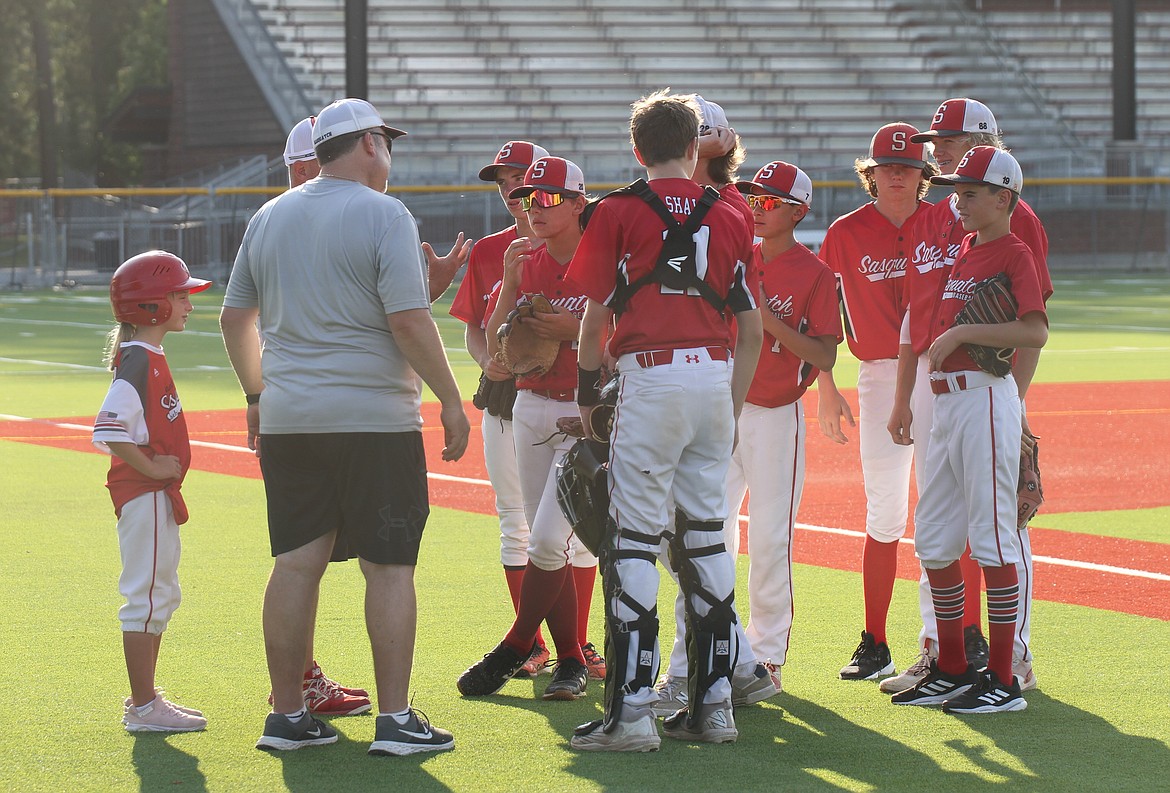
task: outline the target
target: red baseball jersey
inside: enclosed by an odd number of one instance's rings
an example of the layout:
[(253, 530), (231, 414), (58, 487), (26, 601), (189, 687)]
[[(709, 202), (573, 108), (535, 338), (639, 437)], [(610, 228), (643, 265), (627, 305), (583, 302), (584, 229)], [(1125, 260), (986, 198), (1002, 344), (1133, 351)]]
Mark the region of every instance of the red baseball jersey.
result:
[(719, 190), (721, 198), (727, 202), (729, 206), (737, 210), (744, 218), (749, 236), (754, 237), (754, 229), (755, 223), (753, 213), (744, 196), (736, 187), (735, 183), (729, 183)]
[[(1011, 290), (1018, 304), (1017, 317), (1035, 311), (1045, 314), (1045, 305), (1031, 249), (1019, 238), (1010, 234), (987, 243), (975, 245), (976, 234), (971, 234), (964, 239), (942, 291), (931, 342), (955, 324), (957, 314), (970, 298), (975, 286), (980, 282), (1003, 272), (1011, 279)], [(947, 372), (979, 370), (964, 346), (960, 346), (943, 361), (942, 369)]]
[[(760, 244), (754, 250), (765, 301), (760, 310), (769, 312), (783, 323), (809, 336), (833, 336), (839, 343), (843, 336), (840, 315), (838, 311), (835, 277), (831, 270), (803, 245), (798, 244), (768, 262), (763, 262)], [(815, 380), (819, 370), (780, 344), (773, 335), (765, 331), (758, 366), (746, 398), (746, 402), (769, 408), (790, 404), (798, 400)]]
[[(914, 353), (920, 355), (928, 348), (932, 338), (934, 315), (940, 293), (964, 239), (968, 234), (959, 220), (952, 196), (932, 206), (918, 218), (913, 229), (914, 249), (907, 270), (904, 299), (910, 314), (910, 340)], [(1011, 231), (1024, 242), (1032, 253), (1045, 303), (1054, 292), (1047, 264), (1048, 240), (1042, 225), (1032, 209), (1021, 199), (1011, 217)]]
[(918, 219), (931, 205), (921, 201), (913, 215), (899, 228), (881, 215), (873, 202), (839, 218), (830, 225), (818, 255), (836, 275), (838, 295), (844, 320), (844, 329), (850, 350), (861, 361), (897, 358), (903, 309), (903, 295), (905, 270), (911, 251), (911, 230)]
[(504, 253), (510, 244), (518, 238), (517, 227), (513, 226), (482, 238), (475, 243), (470, 254), (466, 272), (454, 298), (449, 313), (469, 325), (482, 328), (490, 313), (486, 309), (489, 296), (499, 286), (502, 277)]
[[(581, 292), (565, 281), (566, 266), (559, 263), (549, 254), (546, 248), (542, 247), (533, 252), (532, 257), (524, 266), (520, 287), (521, 294), (544, 294), (553, 305), (566, 309), (580, 319), (583, 315), (588, 300)], [(577, 341), (561, 341), (560, 351), (551, 369), (542, 376), (517, 378), (517, 389), (562, 390), (574, 390), (577, 385)], [(499, 301), (500, 284), (497, 284), (488, 300), (486, 317), (490, 317)]]
[[(666, 229), (660, 217), (640, 198), (630, 195), (614, 195), (603, 200), (596, 208), (569, 268), (569, 277), (591, 299), (611, 306), (619, 285), (633, 283), (654, 269)], [(632, 352), (731, 345), (729, 322), (704, 299), (695, 293), (688, 294), (650, 283), (632, 295), (618, 320), (609, 351), (616, 357)], [(710, 208), (696, 236), (697, 273), (721, 296), (726, 296), (728, 310), (733, 313), (757, 308), (750, 285), (758, 281), (752, 253), (752, 240), (739, 212), (720, 199)], [(703, 193), (703, 188), (684, 178), (653, 179), (649, 184), (680, 223), (685, 221)]]
[[(171, 373), (161, 349), (138, 342), (131, 342), (121, 346), (117, 354), (113, 381), (94, 424), (93, 443), (106, 451), (110, 442), (136, 443), (149, 458), (159, 455), (173, 455), (179, 459), (183, 477), (190, 466), (191, 454), (188, 433), (182, 408)], [(182, 480), (171, 482), (153, 479), (140, 473), (119, 457), (113, 456), (107, 482), (116, 515), (120, 517), (124, 505), (142, 494), (164, 490), (171, 502), (176, 524), (187, 522), (188, 514), (180, 489)]]

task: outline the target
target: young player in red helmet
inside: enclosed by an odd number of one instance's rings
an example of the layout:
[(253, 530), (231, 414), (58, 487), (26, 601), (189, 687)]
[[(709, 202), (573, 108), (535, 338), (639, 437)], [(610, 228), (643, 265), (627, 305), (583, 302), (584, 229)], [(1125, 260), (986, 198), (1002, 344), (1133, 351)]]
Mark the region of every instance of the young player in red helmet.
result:
[(190, 445), (182, 407), (161, 344), (168, 332), (183, 332), (192, 309), (190, 294), (206, 290), (212, 282), (192, 277), (182, 259), (162, 251), (150, 251), (128, 259), (115, 271), (110, 288), (111, 305), (119, 325), (109, 333), (106, 361), (115, 374), (94, 425), (93, 444), (113, 456), (107, 482), (114, 507), (122, 564), (119, 589), (126, 601), (119, 611), (131, 696), (124, 702), (123, 725), (130, 732), (177, 732), (203, 730), (207, 722), (201, 712), (171, 703), (155, 686), (155, 672), (162, 635), (181, 599), (177, 573), (180, 554), (179, 526), (187, 521), (188, 513), (180, 488), (190, 464)]

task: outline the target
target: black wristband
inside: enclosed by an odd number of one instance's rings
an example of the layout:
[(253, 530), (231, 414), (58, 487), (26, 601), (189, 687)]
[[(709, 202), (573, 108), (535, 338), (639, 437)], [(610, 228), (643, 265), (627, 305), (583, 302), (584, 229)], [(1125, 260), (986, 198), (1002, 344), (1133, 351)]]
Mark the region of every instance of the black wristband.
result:
[(245, 398), (248, 405), (258, 404), (260, 400), (260, 393), (254, 394), (245, 394)]
[(578, 391), (577, 402), (579, 406), (588, 407), (600, 404), (600, 384), (601, 372), (600, 368), (595, 370), (586, 370), (578, 366)]

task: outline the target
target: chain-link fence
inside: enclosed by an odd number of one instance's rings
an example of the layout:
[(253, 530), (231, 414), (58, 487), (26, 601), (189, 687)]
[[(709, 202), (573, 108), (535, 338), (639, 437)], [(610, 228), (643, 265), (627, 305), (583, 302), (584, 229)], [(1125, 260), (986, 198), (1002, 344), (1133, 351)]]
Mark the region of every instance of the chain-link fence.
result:
[[(177, 188), (102, 190), (0, 190), (0, 289), (105, 283), (115, 268), (127, 257), (154, 247), (169, 250), (184, 258), (195, 272), (224, 281), (247, 223), (260, 206), (283, 188), (245, 187), (237, 188)], [(1050, 269), (1074, 268), (1170, 271), (1170, 176), (1118, 178), (1045, 178), (1026, 180), (1024, 196), (1044, 222), (1050, 238)], [(461, 230), (476, 239), (512, 223), (492, 185), (478, 184), (447, 188), (420, 187), (390, 188), (416, 216), (422, 238), (444, 252)], [(798, 237), (814, 248), (830, 221), (869, 200), (854, 179), (814, 181), (813, 213), (798, 230)], [(945, 188), (934, 188), (928, 199), (941, 201)], [(594, 195), (601, 195), (616, 184), (592, 186)]]

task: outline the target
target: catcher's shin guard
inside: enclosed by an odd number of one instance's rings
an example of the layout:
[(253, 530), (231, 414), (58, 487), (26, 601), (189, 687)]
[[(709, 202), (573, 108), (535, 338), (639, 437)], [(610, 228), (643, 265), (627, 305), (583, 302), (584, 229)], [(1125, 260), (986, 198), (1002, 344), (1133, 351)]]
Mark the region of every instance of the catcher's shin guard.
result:
[[(617, 727), (626, 695), (644, 688), (652, 687), (658, 672), (657, 643), (659, 624), (656, 601), (644, 606), (624, 590), (617, 563), (624, 560), (639, 560), (653, 567), (656, 562), (656, 555), (650, 551), (633, 549), (614, 549), (606, 546), (600, 556), (603, 586), (606, 624), (605, 643), (606, 671), (604, 690), (604, 711), (603, 730), (610, 733)], [(649, 544), (656, 544), (657, 538), (628, 530), (620, 530), (620, 536)], [(616, 615), (618, 602), (635, 613), (634, 619), (624, 620)], [(634, 668), (630, 670), (631, 652), (635, 648)]]
[[(727, 596), (721, 599), (710, 590), (711, 579), (694, 560), (726, 552), (722, 539), (723, 521), (691, 521), (681, 509), (676, 509), (676, 525), (669, 549), (672, 566), (677, 572), (679, 585), (684, 597), (684, 612), (687, 631), (688, 681), (688, 703), (687, 726), (697, 725), (706, 693), (720, 678), (730, 678), (738, 658), (738, 643), (733, 626), (738, 620), (734, 607), (734, 580)], [(699, 531), (706, 535), (715, 534), (718, 542), (697, 547), (687, 547), (687, 535)], [(699, 615), (697, 603), (700, 599), (709, 606), (705, 614)]]

